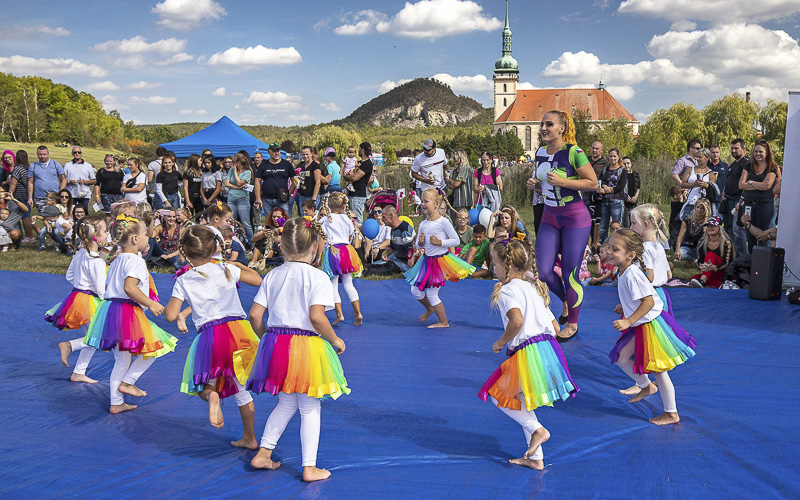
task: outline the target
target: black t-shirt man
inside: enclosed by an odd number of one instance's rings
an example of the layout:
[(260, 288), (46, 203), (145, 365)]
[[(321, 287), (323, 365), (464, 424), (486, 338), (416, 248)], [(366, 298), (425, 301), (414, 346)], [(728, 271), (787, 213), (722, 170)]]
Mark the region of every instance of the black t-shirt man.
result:
[(746, 156), (744, 156), (730, 164), (725, 184), (724, 191), (726, 197), (738, 196), (742, 193), (739, 187), (739, 182), (743, 170), (750, 164), (750, 159)]
[(264, 199), (279, 199), (279, 188), (288, 189), (288, 183), (289, 179), (295, 177), (295, 169), (288, 160), (282, 159), (276, 163), (270, 161), (263, 161), (256, 171), (255, 177), (261, 179), (261, 189), (260, 196)]
[(367, 197), (367, 187), (369, 184), (374, 168), (371, 160), (367, 159), (368, 160), (362, 160), (359, 168), (364, 174), (361, 178), (353, 182), (354, 193), (353, 194), (354, 197)]
[(158, 185), (159, 182), (162, 186), (162, 192), (166, 195), (173, 195), (178, 192), (179, 182), (183, 179), (180, 173), (174, 170), (172, 172), (168, 172), (161, 170), (156, 176), (155, 180)]

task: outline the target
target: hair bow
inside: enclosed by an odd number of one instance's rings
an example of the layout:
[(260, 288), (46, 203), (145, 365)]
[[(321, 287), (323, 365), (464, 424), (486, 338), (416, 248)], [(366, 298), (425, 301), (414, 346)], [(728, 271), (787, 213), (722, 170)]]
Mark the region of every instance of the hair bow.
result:
[(311, 228), (312, 227), (312, 223), (311, 220), (306, 220), (306, 226), (307, 228)]
[(223, 204), (219, 199), (217, 200), (216, 201), (216, 207), (219, 209), (223, 209)]
[(116, 217), (115, 221), (123, 221), (133, 223), (138, 223), (139, 221), (140, 220), (134, 217), (128, 216), (124, 214), (120, 214)]
[(174, 279), (176, 279), (187, 272), (192, 269), (192, 265), (187, 264), (175, 272)]

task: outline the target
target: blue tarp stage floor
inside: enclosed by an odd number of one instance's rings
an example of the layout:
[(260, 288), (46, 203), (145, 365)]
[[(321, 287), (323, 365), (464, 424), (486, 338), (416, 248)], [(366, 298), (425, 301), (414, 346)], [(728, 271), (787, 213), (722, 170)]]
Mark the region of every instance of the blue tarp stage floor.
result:
[[(698, 339), (697, 356), (672, 372), (682, 422), (661, 428), (646, 421), (661, 412), (661, 398), (657, 394), (636, 405), (616, 391), (631, 382), (606, 356), (618, 336), (611, 326), (617, 290), (609, 288), (587, 288), (578, 339), (562, 346), (580, 391), (576, 398), (536, 412), (553, 437), (545, 446), (545, 471), (534, 471), (505, 463), (525, 452), (524, 436), (519, 426), (475, 393), (505, 355), (492, 353), (490, 347), (501, 334), (501, 320), (487, 305), (493, 282), (471, 280), (446, 286), (441, 294), (453, 326), (447, 330), (427, 330), (416, 321), (421, 310), (403, 281), (357, 281), (365, 317), (364, 327), (344, 325), (337, 330), (348, 346), (341, 359), (352, 393), (335, 401), (324, 401), (318, 464), (334, 473), (329, 480), (311, 484), (302, 483), (298, 414), (290, 423), (274, 454), (284, 464), (276, 471), (253, 470), (248, 463), (255, 452), (232, 448), (228, 442), (241, 436), (241, 423), (234, 402), (225, 404), (225, 428), (217, 431), (208, 424), (206, 403), (179, 392), (182, 366), (195, 331), (180, 336), (177, 351), (158, 360), (137, 384), (149, 393), (134, 411), (118, 415), (108, 414), (108, 378), (114, 358), (98, 350), (87, 373), (101, 381), (93, 386), (68, 382), (71, 371), (60, 364), (56, 343), (79, 335), (59, 332), (41, 321), (45, 311), (71, 290), (63, 276), (0, 271), (5, 294), (0, 363), (4, 438), (0, 447), (0, 498), (85, 497), (182, 497), (369, 498), (632, 497), (718, 497), (797, 498), (800, 494), (800, 393), (797, 389), (800, 309), (783, 300), (765, 303), (748, 299), (746, 291), (671, 289), (677, 320)], [(257, 438), (277, 398), (262, 394), (255, 398)], [(173, 283), (170, 276), (156, 275), (156, 283), (166, 304)], [(247, 311), (256, 289), (244, 285), (240, 295)], [(175, 327), (158, 317), (157, 323), (174, 333)], [(345, 304), (349, 322), (353, 311)]]

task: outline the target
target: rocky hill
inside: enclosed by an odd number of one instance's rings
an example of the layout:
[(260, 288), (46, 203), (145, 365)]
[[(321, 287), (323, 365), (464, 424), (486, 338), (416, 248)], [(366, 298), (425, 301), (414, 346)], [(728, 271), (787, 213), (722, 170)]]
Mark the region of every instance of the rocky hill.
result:
[(397, 87), (375, 98), (359, 107), (344, 119), (332, 123), (336, 125), (350, 124), (360, 126), (416, 127), (421, 126), (448, 126), (487, 120), (491, 123), (492, 112), (473, 99), (465, 96), (456, 96), (448, 85), (433, 79), (418, 78)]

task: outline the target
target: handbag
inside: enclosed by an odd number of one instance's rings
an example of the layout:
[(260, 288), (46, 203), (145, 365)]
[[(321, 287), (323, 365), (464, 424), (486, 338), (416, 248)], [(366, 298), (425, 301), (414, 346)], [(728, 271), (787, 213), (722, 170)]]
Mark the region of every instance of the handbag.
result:
[(278, 190), (278, 201), (282, 203), (285, 203), (289, 201), (289, 192), (287, 188), (283, 188), (279, 187)]

